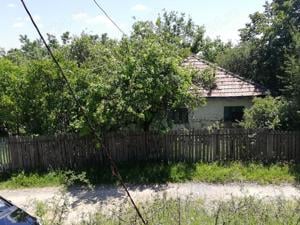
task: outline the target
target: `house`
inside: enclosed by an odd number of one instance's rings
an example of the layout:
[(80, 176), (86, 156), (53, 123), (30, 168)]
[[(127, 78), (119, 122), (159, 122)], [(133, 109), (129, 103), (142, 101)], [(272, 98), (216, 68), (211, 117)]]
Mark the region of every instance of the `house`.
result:
[(174, 129), (186, 128), (190, 129), (195, 128), (203, 128), (209, 126), (218, 122), (223, 123), (225, 127), (229, 127), (242, 119), (243, 115), (244, 109), (251, 107), (253, 97), (266, 96), (267, 89), (260, 85), (241, 77), (222, 68), (216, 67), (212, 64), (202, 59), (195, 55), (192, 55), (186, 59), (183, 63), (184, 66), (191, 67), (201, 72), (207, 68), (214, 68), (214, 87), (207, 89), (195, 84), (191, 87), (190, 91), (194, 94), (202, 96), (206, 98), (206, 105), (195, 109), (191, 111), (185, 108), (177, 109), (174, 116), (176, 125)]

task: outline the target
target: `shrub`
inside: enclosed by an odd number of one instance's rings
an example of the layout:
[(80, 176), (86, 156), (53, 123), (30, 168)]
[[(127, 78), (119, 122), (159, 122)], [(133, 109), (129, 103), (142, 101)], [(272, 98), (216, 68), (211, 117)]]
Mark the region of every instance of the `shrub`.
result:
[(239, 124), (243, 127), (252, 129), (257, 128), (278, 129), (284, 126), (286, 115), (287, 102), (281, 98), (274, 98), (270, 96), (264, 98), (254, 98), (252, 107), (248, 109), (245, 109), (243, 121)]
[(216, 86), (216, 79), (215, 75), (216, 73), (216, 69), (213, 67), (208, 67), (201, 71), (194, 74), (193, 80), (193, 84), (194, 83), (200, 86), (201, 86), (206, 89), (214, 89)]

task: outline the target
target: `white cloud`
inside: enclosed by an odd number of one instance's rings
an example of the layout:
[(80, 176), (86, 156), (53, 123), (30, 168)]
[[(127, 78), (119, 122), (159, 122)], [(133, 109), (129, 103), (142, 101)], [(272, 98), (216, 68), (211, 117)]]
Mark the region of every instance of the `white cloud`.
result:
[[(14, 28), (21, 28), (27, 25), (30, 21), (29, 17), (18, 17), (14, 19), (16, 20), (15, 21), (12, 26)], [(36, 23), (37, 22), (40, 28), (43, 28), (44, 27), (42, 23), (41, 22), (41, 17), (38, 15), (33, 15), (33, 19), (34, 19)]]
[(142, 4), (138, 4), (134, 6), (130, 9), (133, 11), (140, 12), (146, 11), (148, 8), (148, 7)]
[(73, 20), (78, 21), (84, 20), (88, 18), (88, 15), (87, 14), (83, 12), (78, 12), (80, 13), (73, 14), (72, 17)]
[(86, 20), (86, 23), (94, 25), (101, 24), (105, 25), (107, 27), (111, 27), (113, 26), (111, 22), (112, 21), (110, 21), (104, 16), (98, 15), (100, 16), (91, 17)]
[(20, 28), (24, 27), (25, 23), (23, 22), (15, 22), (12, 26), (15, 28)]
[(12, 3), (9, 3), (7, 6), (7, 7), (12, 8), (14, 8), (16, 5)]
[(109, 19), (104, 16), (100, 15), (95, 16), (91, 16), (84, 12), (78, 12), (80, 13), (73, 14), (72, 17), (73, 20), (78, 22), (85, 23), (91, 25), (102, 25), (100, 24), (104, 25), (109, 28), (113, 27), (112, 23), (109, 20)]

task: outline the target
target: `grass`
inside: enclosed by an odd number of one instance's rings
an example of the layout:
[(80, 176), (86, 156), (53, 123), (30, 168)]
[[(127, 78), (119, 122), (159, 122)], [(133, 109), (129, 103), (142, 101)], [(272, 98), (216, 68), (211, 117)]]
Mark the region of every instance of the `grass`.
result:
[[(262, 184), (278, 184), (285, 183), (298, 184), (300, 180), (300, 165), (290, 164), (274, 164), (266, 165), (254, 163), (249, 163), (245, 164), (237, 162), (235, 163), (221, 164), (213, 163), (209, 164), (205, 163), (187, 164), (188, 163), (166, 164), (151, 163), (132, 165), (125, 164), (119, 165), (119, 169), (125, 181), (129, 183), (136, 184), (162, 183), (173, 182), (184, 182), (188, 181), (216, 183), (241, 182), (252, 182)], [(35, 187), (43, 187), (63, 185), (66, 179), (71, 174), (64, 171), (52, 171), (48, 172), (39, 172), (26, 173), (22, 172), (18, 173), (2, 175), (0, 177), (0, 189)], [(95, 185), (100, 184), (112, 184), (117, 182), (111, 175), (110, 171), (106, 168), (101, 169), (91, 169), (85, 170), (86, 176), (90, 183)], [(77, 171), (78, 174), (84, 171)]]

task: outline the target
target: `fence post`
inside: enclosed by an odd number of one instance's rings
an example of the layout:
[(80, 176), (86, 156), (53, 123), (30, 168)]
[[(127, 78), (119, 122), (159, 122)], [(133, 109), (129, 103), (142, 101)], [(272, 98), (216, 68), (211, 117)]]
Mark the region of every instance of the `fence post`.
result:
[(266, 132), (267, 144), (267, 161), (268, 161), (272, 160), (273, 156), (273, 132), (271, 131), (264, 131)]
[(216, 160), (217, 148), (217, 132), (219, 131), (215, 130), (211, 133), (212, 139), (212, 156), (211, 161), (215, 161)]

